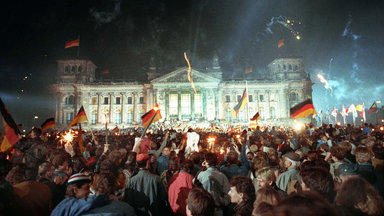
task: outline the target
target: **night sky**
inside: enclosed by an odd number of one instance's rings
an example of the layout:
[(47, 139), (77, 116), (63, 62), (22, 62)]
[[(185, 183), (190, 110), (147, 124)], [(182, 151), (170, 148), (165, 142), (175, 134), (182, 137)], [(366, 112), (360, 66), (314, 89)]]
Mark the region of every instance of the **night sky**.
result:
[[(266, 70), (266, 65), (276, 57), (303, 57), (305, 61), (305, 71), (311, 75), (313, 83), (313, 100), (317, 110), (331, 110), (335, 106), (340, 110), (342, 105), (349, 106), (352, 102), (356, 105), (364, 102), (367, 109), (375, 100), (381, 100), (384, 92), (384, 1), (324, 0), (318, 1), (278, 0), (210, 0), (101, 0), (23, 1), (2, 1), (0, 8), (0, 38), (0, 95), (16, 122), (30, 127), (33, 123), (40, 125), (46, 118), (54, 116), (54, 100), (48, 86), (55, 82), (56, 68), (56, 60), (76, 56), (76, 48), (64, 49), (64, 43), (80, 37), (80, 56), (92, 60), (97, 66), (98, 77), (103, 77), (100, 72), (106, 69), (110, 70), (109, 77), (135, 77), (139, 80), (145, 77), (151, 55), (155, 57), (157, 66), (160, 71), (169, 72), (180, 66), (187, 66), (182, 54), (186, 51), (191, 60), (192, 67), (197, 69), (209, 67), (213, 55), (217, 53), (225, 78), (242, 78), (246, 68), (253, 67), (252, 77), (262, 77)], [(321, 73), (328, 81), (331, 89), (326, 89), (316, 76)], [(278, 40), (284, 40), (284, 46), (277, 48)], [(33, 115), (38, 115), (39, 119), (34, 122)]]

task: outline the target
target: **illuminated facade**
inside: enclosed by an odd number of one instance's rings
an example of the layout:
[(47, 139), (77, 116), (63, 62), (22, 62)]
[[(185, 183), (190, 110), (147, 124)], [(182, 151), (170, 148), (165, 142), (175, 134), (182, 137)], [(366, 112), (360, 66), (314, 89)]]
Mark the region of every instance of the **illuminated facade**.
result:
[[(165, 74), (158, 73), (152, 64), (149, 69), (147, 82), (129, 81), (97, 81), (95, 74), (96, 66), (89, 60), (74, 59), (70, 60), (58, 60), (58, 81), (52, 87), (56, 97), (56, 125), (60, 127), (68, 124), (78, 112), (79, 108), (83, 105), (88, 117), (89, 121), (85, 126), (101, 129), (107, 120), (110, 124), (125, 128), (137, 125), (141, 121), (140, 117), (155, 105), (159, 105), (163, 117), (162, 121), (186, 121), (194, 123), (205, 122), (239, 123), (248, 121), (256, 112), (260, 113), (261, 123), (280, 124), (289, 119), (289, 108), (298, 103), (312, 96), (312, 83), (304, 70), (303, 58), (277, 58), (268, 65), (268, 74), (264, 80), (247, 78), (247, 84), (245, 80), (224, 80), (217, 58), (213, 58), (212, 68), (201, 71), (192, 69), (191, 75), (197, 91), (196, 95), (187, 78), (187, 67), (180, 68)], [(231, 115), (232, 109), (236, 105), (247, 85), (248, 98), (249, 103), (242, 109), (236, 117)]]

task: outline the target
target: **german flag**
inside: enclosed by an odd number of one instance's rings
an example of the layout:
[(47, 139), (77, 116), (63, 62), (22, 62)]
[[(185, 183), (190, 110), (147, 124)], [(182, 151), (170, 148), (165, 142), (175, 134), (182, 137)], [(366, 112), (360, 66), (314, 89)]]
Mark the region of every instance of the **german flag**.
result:
[(113, 128), (111, 132), (114, 133), (118, 133), (119, 131), (119, 129), (117, 125), (115, 128)]
[(156, 106), (153, 108), (142, 116), (141, 115), (142, 123), (145, 128), (151, 126), (149, 125), (161, 119), (162, 117), (158, 105), (154, 105)]
[(309, 99), (291, 108), (290, 109), (290, 116), (294, 118), (303, 118), (311, 114), (316, 114), (316, 112), (311, 99)]
[(233, 116), (237, 116), (240, 110), (244, 107), (247, 102), (247, 93), (245, 88), (242, 96), (242, 97), (239, 102), (233, 109), (232, 114)]
[(259, 112), (258, 112), (249, 120), (254, 121), (256, 121), (257, 122), (260, 118)]
[(74, 40), (73, 40), (65, 43), (65, 48), (78, 47), (79, 45), (80, 39), (79, 38)]
[(54, 118), (48, 118), (41, 126), (42, 131), (44, 131), (50, 128), (55, 128), (55, 122)]
[(6, 108), (3, 102), (0, 97), (0, 109), (3, 119), (4, 126), (5, 130), (5, 135), (1, 144), (0, 149), (1, 153), (6, 151), (14, 145), (19, 139), (20, 132), (17, 125), (16, 124), (11, 115)]
[(77, 124), (78, 123), (85, 122), (83, 121), (88, 121), (88, 118), (87, 117), (84, 109), (82, 105), (77, 115), (76, 116), (68, 126), (69, 127), (71, 127)]

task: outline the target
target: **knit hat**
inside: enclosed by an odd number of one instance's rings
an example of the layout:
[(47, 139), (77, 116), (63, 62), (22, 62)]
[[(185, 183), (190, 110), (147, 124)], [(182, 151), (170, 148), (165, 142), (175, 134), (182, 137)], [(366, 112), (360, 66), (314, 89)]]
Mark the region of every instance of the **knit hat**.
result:
[(68, 180), (67, 184), (72, 184), (83, 181), (90, 182), (91, 182), (91, 180), (89, 176), (85, 174), (81, 173), (77, 173), (77, 174), (72, 175)]
[(296, 161), (300, 161), (300, 155), (297, 155), (299, 154), (292, 152), (290, 152), (285, 154), (282, 156), (291, 159), (289, 160)]
[(146, 160), (150, 157), (149, 156), (148, 154), (140, 153), (142, 154), (138, 154), (136, 157), (136, 161), (139, 162), (145, 160)]

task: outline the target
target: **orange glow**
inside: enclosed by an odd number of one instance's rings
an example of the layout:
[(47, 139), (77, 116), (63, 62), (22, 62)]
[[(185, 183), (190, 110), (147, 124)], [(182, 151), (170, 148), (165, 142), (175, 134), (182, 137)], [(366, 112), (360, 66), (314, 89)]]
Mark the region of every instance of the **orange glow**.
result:
[(380, 128), (381, 131), (384, 131), (384, 127), (382, 125)]
[(154, 107), (153, 108), (154, 111), (158, 111), (159, 109), (160, 108), (156, 106)]
[(214, 142), (215, 140), (215, 138), (211, 137), (212, 138), (208, 138), (208, 142)]

